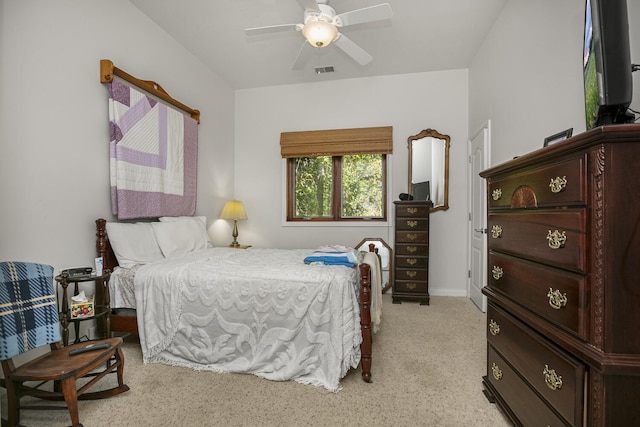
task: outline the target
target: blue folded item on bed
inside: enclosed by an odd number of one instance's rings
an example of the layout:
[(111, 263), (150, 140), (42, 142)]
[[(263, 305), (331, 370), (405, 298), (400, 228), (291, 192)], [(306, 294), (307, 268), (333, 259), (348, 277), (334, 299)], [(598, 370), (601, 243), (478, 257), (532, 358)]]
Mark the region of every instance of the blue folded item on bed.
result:
[(329, 256), (313, 255), (305, 258), (304, 260), (305, 264), (314, 265), (342, 265), (346, 266), (351, 267), (355, 266), (355, 263), (349, 261), (348, 257), (344, 256), (340, 257), (334, 256)]
[(357, 262), (356, 256), (353, 250), (331, 250), (336, 248), (345, 249), (351, 249), (344, 247), (330, 247), (322, 247), (318, 250), (314, 251), (312, 255), (308, 256), (304, 259), (305, 264), (312, 265), (341, 265), (350, 267), (354, 267)]

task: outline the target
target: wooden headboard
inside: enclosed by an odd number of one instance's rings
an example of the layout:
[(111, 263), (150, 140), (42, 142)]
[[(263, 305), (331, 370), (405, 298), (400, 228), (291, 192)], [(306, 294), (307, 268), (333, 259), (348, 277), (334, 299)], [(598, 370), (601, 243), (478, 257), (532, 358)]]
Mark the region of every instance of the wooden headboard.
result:
[(118, 264), (117, 258), (110, 245), (106, 231), (106, 220), (101, 218), (95, 221), (96, 225), (96, 251), (97, 257), (103, 257), (103, 268), (113, 270)]

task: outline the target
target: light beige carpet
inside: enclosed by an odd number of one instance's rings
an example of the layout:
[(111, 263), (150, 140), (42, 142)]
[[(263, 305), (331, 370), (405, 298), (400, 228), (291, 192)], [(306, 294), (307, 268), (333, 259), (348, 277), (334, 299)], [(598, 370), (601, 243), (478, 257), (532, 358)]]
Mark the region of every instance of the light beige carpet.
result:
[[(342, 381), (342, 390), (334, 394), (322, 388), (290, 382), (273, 382), (249, 375), (212, 373), (156, 364), (142, 365), (139, 343), (125, 342), (125, 382), (131, 387), (130, 391), (110, 399), (80, 402), (80, 419), (85, 427), (124, 426), (422, 426), (475, 426), (497, 427), (510, 425), (496, 407), (488, 402), (482, 392), (481, 378), (485, 371), (486, 350), (485, 337), (485, 315), (478, 310), (469, 299), (453, 297), (432, 297), (430, 307), (410, 302), (394, 305), (389, 295), (384, 295), (381, 331), (374, 336), (372, 377), (374, 381), (369, 384), (362, 382), (360, 369), (351, 371)], [(27, 426), (64, 426), (70, 423), (68, 413), (64, 411), (22, 411), (21, 424)], [(2, 415), (6, 417), (6, 397), (2, 395)]]

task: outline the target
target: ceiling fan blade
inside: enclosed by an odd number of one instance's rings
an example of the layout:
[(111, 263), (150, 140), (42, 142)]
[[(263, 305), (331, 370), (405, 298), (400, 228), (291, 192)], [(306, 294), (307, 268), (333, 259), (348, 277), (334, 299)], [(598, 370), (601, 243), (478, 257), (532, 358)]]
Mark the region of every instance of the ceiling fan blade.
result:
[(392, 18), (393, 14), (391, 7), (388, 3), (378, 5), (346, 12), (335, 16), (335, 20), (337, 25), (342, 27), (350, 25), (354, 25), (363, 23), (383, 20)]
[(304, 41), (299, 51), (295, 61), (292, 67), (293, 70), (302, 70), (305, 65), (309, 59), (312, 53), (313, 48), (308, 42)]
[(372, 61), (373, 57), (348, 38), (342, 34), (339, 34), (337, 38), (333, 43), (362, 66), (366, 65)]
[(250, 35), (251, 36), (277, 32), (281, 32), (293, 30), (296, 30), (298, 24), (283, 24), (281, 25), (276, 25), (261, 27), (248, 28), (244, 30), (246, 35)]
[(316, 1), (314, 0), (298, 0), (299, 4), (308, 12), (315, 12), (320, 13), (321, 11)]

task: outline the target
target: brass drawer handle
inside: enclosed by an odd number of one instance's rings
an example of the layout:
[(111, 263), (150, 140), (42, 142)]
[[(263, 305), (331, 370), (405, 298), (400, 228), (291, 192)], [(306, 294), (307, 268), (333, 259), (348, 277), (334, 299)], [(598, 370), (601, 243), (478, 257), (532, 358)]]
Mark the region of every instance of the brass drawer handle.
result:
[(408, 221), (406, 222), (409, 227), (412, 228), (416, 227), (418, 224), (418, 222), (416, 221)]
[(554, 193), (558, 193), (562, 191), (566, 186), (567, 185), (567, 181), (566, 176), (561, 177), (563, 178), (557, 177), (555, 179), (551, 179), (549, 186), (553, 194)]
[(418, 235), (413, 233), (411, 234), (407, 234), (407, 238), (410, 240), (416, 240), (418, 237)]
[(501, 369), (494, 363), (492, 363), (492, 369), (491, 367), (493, 377), (498, 381), (500, 381), (502, 378), (503, 374)]
[(416, 214), (418, 211), (418, 209), (416, 208), (407, 208), (407, 212), (411, 214)]
[(407, 283), (406, 285), (407, 289), (413, 290), (417, 287), (416, 283)]
[(489, 323), (489, 331), (491, 334), (491, 335), (495, 336), (499, 335), (500, 331), (500, 327), (492, 318)]
[(492, 190), (492, 199), (495, 201), (499, 200), (502, 196), (502, 190), (499, 188)]
[(492, 273), (492, 277), (496, 280), (498, 280), (503, 276), (503, 272), (504, 273), (502, 268), (498, 266), (493, 266)]
[(409, 258), (406, 260), (407, 264), (408, 264), (412, 266), (416, 264), (417, 263), (417, 259), (413, 258)]
[(406, 274), (407, 276), (412, 278), (416, 277), (417, 273), (416, 271), (407, 271)]
[(497, 239), (495, 238), (500, 238), (502, 235), (503, 230), (501, 226), (497, 225), (493, 225), (491, 231), (492, 238)]
[(412, 253), (416, 252), (418, 248), (415, 246), (408, 246), (407, 249), (408, 252), (411, 253)]
[(550, 369), (546, 364), (543, 373), (545, 377), (545, 382), (548, 387), (552, 390), (560, 390), (563, 384), (561, 376), (557, 375), (554, 369)]
[(548, 234), (546, 238), (548, 241), (548, 246), (552, 249), (558, 249), (564, 247), (567, 239), (565, 231), (561, 232), (557, 230), (554, 231), (548, 230)]
[(552, 308), (556, 309), (560, 309), (566, 305), (568, 301), (566, 294), (561, 294), (559, 290), (554, 291), (551, 287), (547, 295), (549, 299), (549, 304)]

